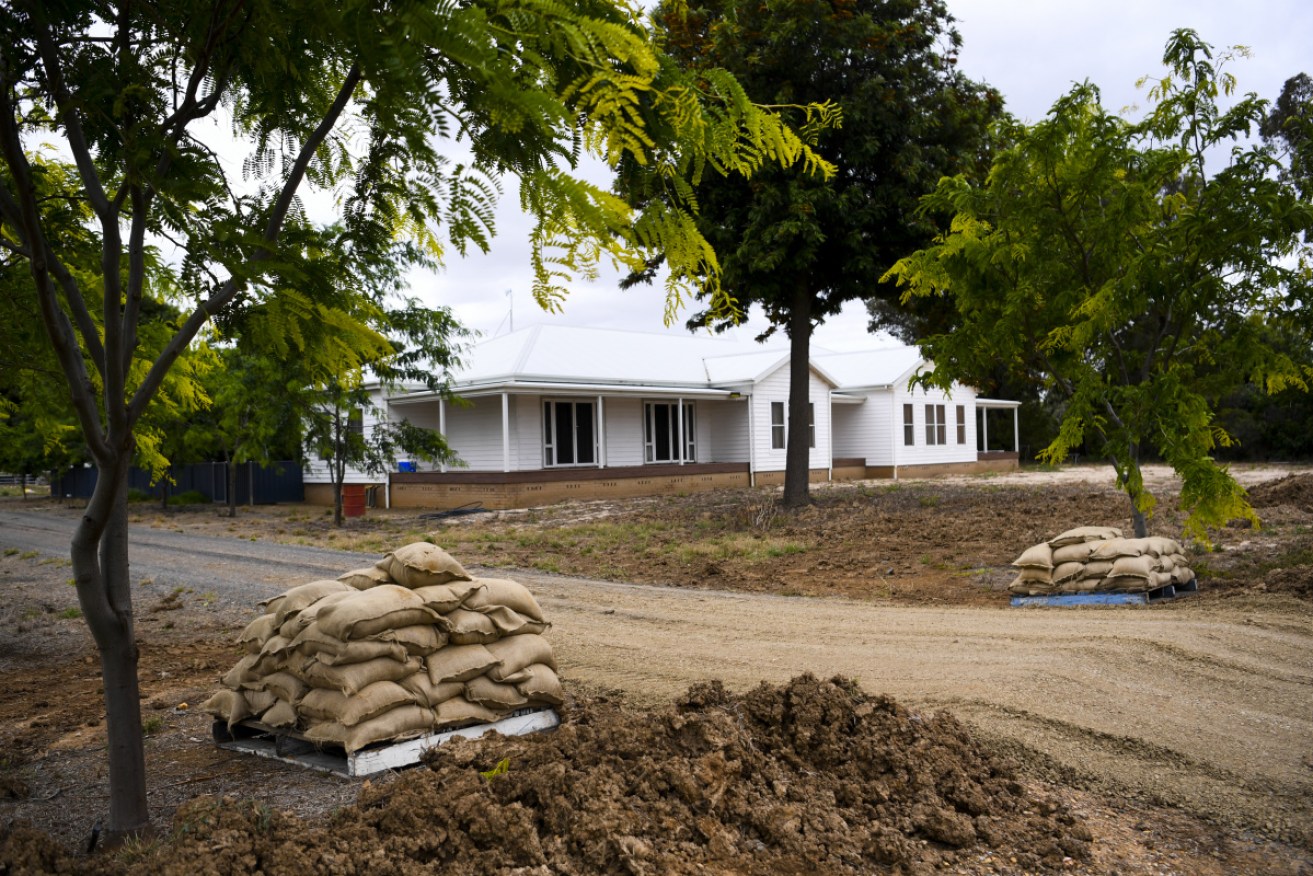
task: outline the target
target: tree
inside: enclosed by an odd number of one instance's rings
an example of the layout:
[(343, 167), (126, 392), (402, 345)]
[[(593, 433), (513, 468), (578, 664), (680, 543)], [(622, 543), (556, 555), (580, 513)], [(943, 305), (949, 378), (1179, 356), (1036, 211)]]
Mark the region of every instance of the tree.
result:
[[(1309, 224), (1311, 205), (1276, 174), (1277, 162), (1268, 147), (1237, 142), (1264, 118), (1266, 104), (1251, 93), (1225, 109), (1218, 100), (1234, 91), (1234, 80), (1193, 31), (1179, 30), (1169, 40), (1163, 57), (1169, 71), (1149, 91), (1154, 104), (1144, 121), (1135, 125), (1103, 110), (1095, 87), (1081, 84), (1056, 102), (1046, 119), (1029, 129), (1014, 124), (1006, 136), (1016, 144), (999, 155), (985, 185), (977, 187), (960, 177), (943, 181), (924, 206), (953, 213), (951, 229), (932, 245), (899, 261), (889, 273), (911, 295), (949, 295), (956, 308), (958, 328), (927, 338), (921, 347), (937, 365), (928, 382), (970, 381), (1000, 364), (1066, 401), (1059, 434), (1042, 455), (1057, 462), (1086, 440), (1110, 459), (1131, 504), (1135, 532), (1144, 536), (1154, 501), (1139, 472), (1142, 452), (1155, 450), (1181, 475), (1188, 530), (1203, 539), (1206, 526), (1253, 515), (1242, 490), (1210, 452), (1232, 441), (1214, 415), (1219, 400), (1247, 379), (1267, 393), (1290, 387), (1306, 389), (1313, 370), (1263, 342), (1265, 326), (1296, 319), (1309, 288), (1308, 252), (1298, 235)], [(1227, 165), (1211, 174), (1207, 161), (1226, 154)]]
[[(833, 100), (842, 112), (842, 125), (815, 132), (817, 149), (838, 164), (838, 172), (828, 180), (799, 168), (771, 168), (748, 179), (711, 176), (697, 185), (701, 229), (721, 258), (725, 286), (743, 309), (760, 304), (771, 324), (765, 336), (782, 329), (790, 339), (791, 362), (784, 504), (793, 507), (808, 502), (809, 345), (812, 329), (852, 300), (879, 295), (875, 280), (902, 254), (928, 241), (933, 227), (914, 214), (918, 198), (932, 189), (940, 176), (978, 165), (987, 124), (1002, 106), (996, 93), (963, 77), (953, 66), (960, 39), (941, 0), (768, 0), (760, 3), (712, 0), (685, 11), (685, 3), (672, 0), (659, 6), (655, 15), (669, 52), (696, 75), (710, 66), (729, 69), (753, 98), (778, 106)], [(710, 308), (690, 319), (690, 327), (730, 324)], [(649, 193), (621, 177), (630, 197), (644, 203)]]
[(1284, 150), (1289, 158), (1284, 171), (1285, 177), (1291, 181), (1305, 198), (1313, 198), (1313, 80), (1307, 73), (1299, 73), (1286, 81), (1277, 100), (1261, 124), (1260, 131), (1265, 141)]
[[(559, 306), (565, 279), (605, 258), (636, 266), (658, 248), (673, 254), (672, 292), (699, 276), (716, 295), (715, 255), (694, 227), (689, 204), (662, 202), (639, 212), (570, 173), (583, 151), (616, 163), (625, 157), (668, 186), (705, 169), (749, 174), (768, 161), (820, 163), (790, 128), (734, 92), (702, 89), (665, 60), (628, 8), (606, 0), (472, 0), (467, 3), (186, 0), (166, 5), (17, 0), (0, 6), (0, 148), (7, 177), (0, 186), (0, 246), (30, 268), (30, 293), (67, 388), (80, 432), (101, 476), (70, 545), (79, 602), (100, 653), (107, 713), (111, 837), (138, 831), (148, 825), (128, 563), (127, 476), (145, 418), (162, 385), (204, 325), (215, 319), (225, 337), (262, 333), (266, 341), (313, 319), (355, 333), (363, 325), (358, 308), (319, 298), (326, 284), (298, 285), (324, 259), (326, 243), (348, 241), (357, 264), (410, 265), (486, 244), (500, 178), (517, 176), (524, 207), (538, 219), (531, 238), (536, 297), (547, 306)], [(146, 253), (159, 240), (179, 254), (178, 292), (187, 306), (163, 346), (138, 360), (144, 302), (153, 297)], [(42, 192), (42, 161), (29, 149), (52, 138), (75, 165), (78, 178), (51, 195)], [(86, 211), (97, 271), (82, 271), (57, 221), (69, 204)], [(300, 195), (309, 189), (327, 193), (341, 206), (337, 233), (307, 222)], [(300, 345), (301, 356), (321, 356), (347, 374), (358, 351), (337, 344), (325, 350)], [(387, 289), (350, 287), (343, 294), (357, 305)], [(245, 150), (240, 176), (228, 172), (233, 150)]]

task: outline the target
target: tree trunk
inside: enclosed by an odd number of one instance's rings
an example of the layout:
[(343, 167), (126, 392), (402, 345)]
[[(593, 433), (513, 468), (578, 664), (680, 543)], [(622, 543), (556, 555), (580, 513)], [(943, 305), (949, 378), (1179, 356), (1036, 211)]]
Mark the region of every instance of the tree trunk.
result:
[(1147, 518), (1140, 508), (1140, 499), (1144, 492), (1143, 478), (1138, 459), (1139, 453), (1139, 443), (1132, 443), (1129, 448), (1129, 457), (1122, 480), (1130, 502), (1133, 528), (1135, 538), (1144, 538), (1148, 536)]
[(795, 292), (789, 318), (790, 356), (788, 422), (786, 444), (786, 465), (783, 504), (786, 508), (796, 508), (809, 504), (810, 445), (809, 346), (811, 331), (811, 292), (801, 284)]
[(236, 497), (237, 475), (237, 465), (234, 460), (234, 453), (230, 451), (226, 453), (227, 459), (227, 516), (230, 518), (236, 518)]
[(25, 501), (27, 497), (26, 487), (27, 479), (27, 475), (25, 471), (20, 474), (20, 497)]
[(127, 488), (131, 446), (118, 449), (109, 464), (100, 464), (97, 485), (72, 539), (71, 554), (79, 603), (99, 651), (106, 712), (110, 812), (106, 837), (111, 841), (142, 834), (149, 826), (135, 636), (129, 568)]

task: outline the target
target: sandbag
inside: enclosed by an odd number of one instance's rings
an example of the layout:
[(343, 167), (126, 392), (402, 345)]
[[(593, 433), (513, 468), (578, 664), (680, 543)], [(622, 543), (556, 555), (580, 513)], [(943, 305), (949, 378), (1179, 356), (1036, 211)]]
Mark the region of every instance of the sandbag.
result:
[(1081, 562), (1066, 562), (1054, 568), (1051, 579), (1056, 585), (1072, 579), (1083, 577), (1085, 570), (1085, 564)]
[(222, 684), (227, 688), (235, 690), (244, 685), (259, 681), (260, 676), (253, 671), (260, 658), (259, 654), (245, 654), (221, 679)]
[(1011, 565), (1023, 568), (1030, 568), (1053, 569), (1053, 549), (1046, 543), (1041, 543), (1026, 550)]
[(448, 640), (446, 632), (434, 624), (424, 623), (385, 630), (370, 637), (369, 640), (381, 640), (401, 646), (409, 655), (421, 657), (426, 656), (446, 645)]
[(1144, 579), (1151, 579), (1154, 572), (1154, 559), (1146, 554), (1138, 556), (1121, 556), (1116, 559), (1108, 575), (1112, 577), (1132, 577)]
[(432, 683), (427, 672), (418, 672), (400, 680), (398, 684), (413, 695), (417, 703), (431, 707), (436, 707), (446, 700), (463, 695), (465, 686), (464, 682), (454, 681), (443, 682), (436, 684)]
[(364, 590), (384, 584), (395, 584), (387, 570), (376, 565), (350, 571), (340, 576), (336, 579), (358, 590)]
[(1027, 566), (1021, 568), (1019, 572), (1018, 579), (1024, 581), (1030, 582), (1034, 584), (1047, 585), (1052, 584), (1052, 569), (1043, 567), (1033, 566)]
[(258, 654), (266, 641), (273, 635), (278, 628), (275, 614), (265, 614), (258, 617), (246, 626), (238, 638), (238, 642), (247, 654)]
[(1111, 572), (1114, 564), (1113, 560), (1101, 560), (1087, 562), (1084, 567), (1083, 578), (1100, 578), (1104, 577)]
[(312, 687), (334, 689), (346, 694), (354, 694), (368, 686), (380, 681), (396, 681), (420, 670), (423, 664), (416, 658), (409, 658), (404, 662), (385, 657), (380, 657), (372, 660), (344, 665), (328, 665), (316, 658), (308, 663), (301, 672), (301, 677)]
[(523, 670), (528, 678), (517, 683), (517, 688), (533, 704), (544, 703), (559, 706), (564, 702), (564, 692), (558, 676), (554, 668), (545, 664), (532, 664)]
[(1146, 548), (1145, 552), (1152, 556), (1156, 557), (1171, 556), (1182, 552), (1181, 546), (1176, 540), (1161, 536), (1152, 536), (1146, 539)]
[(480, 611), (497, 606), (504, 606), (525, 617), (538, 622), (543, 622), (544, 618), (541, 608), (529, 590), (523, 585), (511, 579), (489, 578), (475, 578), (474, 583), (481, 586), (472, 592), (464, 602), (463, 608)]
[(488, 652), (501, 664), (490, 667), (486, 672), (487, 676), (495, 681), (505, 681), (531, 664), (543, 664), (553, 669), (557, 668), (551, 644), (540, 635), (518, 635), (501, 639), (486, 646)]
[(466, 700), (495, 710), (508, 711), (527, 705), (528, 699), (515, 685), (496, 682), (483, 675), (466, 682), (464, 696)]
[(243, 692), (253, 717), (257, 717), (270, 708), (279, 700), (272, 692), (261, 690), (244, 690)]
[(347, 727), (337, 722), (329, 722), (312, 725), (305, 733), (306, 738), (315, 743), (341, 745), (348, 754), (372, 744), (387, 741), (398, 741), (422, 735), (433, 728), (435, 717), (432, 710), (416, 705), (403, 705), (351, 727)]
[(396, 583), (409, 589), (443, 584), (453, 581), (467, 581), (472, 578), (457, 561), (441, 548), (425, 542), (416, 542), (401, 548), (389, 554), (376, 565), (387, 570)]
[(201, 707), (203, 711), (226, 723), (230, 731), (235, 725), (252, 714), (248, 702), (241, 691), (225, 689), (217, 692), (204, 702)]
[(423, 623), (431, 623), (439, 616), (424, 605), (423, 600), (407, 588), (396, 585), (381, 585), (364, 591), (355, 591), (351, 597), (329, 606), (318, 613), (316, 621), (322, 633), (339, 639), (366, 638), (389, 629)]
[(1110, 576), (1100, 580), (1098, 588), (1099, 592), (1121, 592), (1140, 593), (1153, 589), (1152, 578), (1146, 578), (1126, 576)]
[(299, 703), (308, 690), (308, 685), (301, 679), (287, 671), (280, 671), (264, 677), (258, 681), (258, 689), (273, 693), (277, 698), (293, 704)]
[(357, 591), (350, 587), (342, 591), (327, 594), (294, 614), (289, 615), (278, 629), (278, 634), (290, 640), (294, 639), (308, 626), (315, 621), (319, 612), (331, 605), (335, 604), (353, 596)]
[(285, 667), (287, 654), (291, 646), (291, 641), (280, 634), (276, 634), (266, 641), (252, 670), (256, 675), (265, 676), (281, 670)]
[(474, 581), (455, 581), (444, 584), (413, 588), (414, 592), (423, 598), (426, 605), (441, 614), (445, 614), (453, 610), (461, 607), (471, 594), (484, 586)]
[(260, 719), (262, 723), (275, 728), (291, 728), (296, 726), (298, 722), (298, 716), (296, 708), (290, 703), (278, 698), (273, 706), (264, 712)]
[(1195, 576), (1191, 569), (1183, 564), (1174, 566), (1171, 573), (1174, 584), (1179, 586), (1187, 584), (1194, 580)]
[(327, 595), (352, 589), (347, 585), (339, 581), (327, 579), (320, 579), (291, 588), (279, 599), (270, 603), (271, 611), (276, 601), (276, 624), (280, 627), (288, 618)]
[[(323, 688), (312, 689), (299, 704), (299, 712), (313, 721), (335, 721), (346, 727), (352, 727), (382, 714), (398, 706), (415, 704), (416, 700), (412, 692), (393, 681), (381, 681), (369, 685), (352, 695), (345, 694), (340, 691)], [(422, 678), (424, 673), (417, 673)]]
[(1048, 541), (1049, 546), (1054, 549), (1073, 544), (1090, 541), (1099, 541), (1122, 538), (1122, 530), (1112, 527), (1083, 526), (1066, 531)]
[(497, 659), (482, 644), (449, 645), (425, 657), (425, 664), (431, 683), (435, 685), (444, 682), (457, 681), (464, 682), (483, 674), (498, 663)]
[(1141, 556), (1148, 550), (1148, 539), (1127, 539), (1123, 538), (1105, 541), (1096, 546), (1090, 557), (1093, 560), (1115, 560), (1119, 557), (1128, 556)]
[(432, 710), (437, 728), (442, 728), (470, 724), (495, 722), (505, 716), (503, 713), (469, 701), (461, 695), (445, 701)]
[(404, 662), (409, 655), (405, 647), (395, 642), (371, 639), (369, 640), (352, 640), (342, 643), (336, 650), (322, 649), (315, 655), (318, 661), (329, 666), (341, 666), (365, 662), (382, 657)]
[(482, 613), (464, 609), (457, 609), (441, 617), (446, 624), (449, 643), (456, 645), (487, 644), (501, 638), (501, 633), (490, 617)]
[(546, 631), (550, 625), (541, 621), (536, 621), (522, 615), (507, 606), (491, 606), (477, 610), (490, 620), (497, 631), (498, 637), (531, 634), (538, 635)]
[(1078, 542), (1053, 549), (1052, 558), (1055, 567), (1070, 562), (1082, 563), (1086, 561), (1098, 542)]

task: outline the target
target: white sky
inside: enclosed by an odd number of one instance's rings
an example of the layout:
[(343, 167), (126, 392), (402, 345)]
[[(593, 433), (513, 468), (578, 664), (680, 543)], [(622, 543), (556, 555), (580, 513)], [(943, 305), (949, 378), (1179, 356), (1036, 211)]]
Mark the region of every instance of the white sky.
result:
[[(1102, 89), (1105, 106), (1118, 112), (1145, 105), (1144, 93), (1134, 86), (1143, 75), (1162, 75), (1162, 49), (1172, 29), (1191, 26), (1216, 49), (1237, 45), (1247, 46), (1253, 54), (1230, 65), (1241, 94), (1250, 91), (1274, 101), (1286, 79), (1299, 72), (1313, 73), (1313, 3), (1297, 0), (947, 0), (964, 41), (959, 66), (971, 78), (987, 82), (1002, 91), (1009, 111), (1026, 121), (1038, 121), (1072, 83), (1088, 79)], [(671, 329), (663, 328), (663, 291), (660, 285), (620, 292), (615, 277), (575, 284), (561, 314), (545, 314), (531, 300), (526, 221), (518, 213), (516, 192), (509, 186), (503, 198), (491, 253), (463, 258), (453, 254), (442, 274), (415, 276), (411, 292), (430, 304), (451, 306), (460, 321), (487, 336), (507, 332), (512, 305), (515, 329), (546, 322), (647, 331), (682, 331), (683, 316)], [(817, 329), (813, 342), (839, 352), (869, 347), (864, 306), (851, 302), (842, 314)], [(767, 325), (761, 315), (753, 313), (738, 333), (751, 338)]]

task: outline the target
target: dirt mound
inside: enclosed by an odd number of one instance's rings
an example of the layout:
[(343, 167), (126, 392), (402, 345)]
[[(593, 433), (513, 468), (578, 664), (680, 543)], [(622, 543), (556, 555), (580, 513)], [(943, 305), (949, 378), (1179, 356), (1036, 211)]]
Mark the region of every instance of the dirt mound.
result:
[[(677, 705), (655, 714), (631, 711), (603, 697), (575, 704), (557, 733), (528, 737), (455, 742), (430, 752), (426, 768), (363, 790), (357, 805), (337, 812), (326, 826), (313, 826), (255, 803), (200, 797), (177, 810), (172, 842), (132, 862), (132, 869), (168, 874), (255, 872), (270, 874), (411, 872), (417, 867), (464, 874), (525, 873), (927, 873), (987, 849), (1008, 856), (1020, 870), (1058, 870), (1088, 856), (1091, 834), (1063, 805), (1028, 794), (1007, 765), (986, 752), (953, 716), (914, 714), (886, 697), (868, 697), (853, 682), (804, 675), (783, 686), (763, 685), (743, 695), (730, 695), (719, 682), (694, 686)], [(0, 867), (57, 872), (92, 862), (68, 858), (20, 829), (0, 841)]]
[(1261, 483), (1248, 490), (1249, 501), (1256, 508), (1290, 505), (1313, 513), (1313, 473), (1291, 474), (1281, 478)]
[(1288, 568), (1278, 568), (1270, 570), (1265, 576), (1261, 587), (1269, 592), (1284, 593), (1304, 598), (1313, 598), (1313, 566), (1301, 565)]

